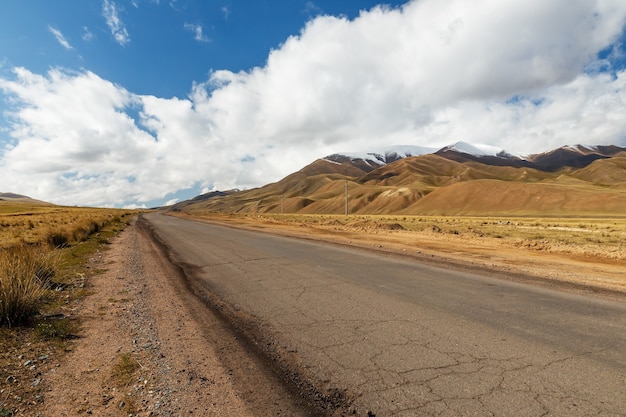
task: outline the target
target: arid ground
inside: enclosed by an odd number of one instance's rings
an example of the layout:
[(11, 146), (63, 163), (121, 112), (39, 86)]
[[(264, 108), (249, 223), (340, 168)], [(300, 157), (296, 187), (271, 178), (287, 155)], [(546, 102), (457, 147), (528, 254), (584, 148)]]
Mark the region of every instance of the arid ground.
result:
[[(253, 377), (241, 383), (241, 376), (221, 358), (230, 355), (232, 361), (247, 361), (245, 348), (217, 317), (208, 317), (203, 328), (196, 328), (189, 316), (197, 310), (182, 307), (176, 297), (177, 290), (165, 276), (178, 273), (134, 224), (113, 241), (111, 249), (94, 256), (91, 267), (106, 270), (86, 283), (90, 295), (67, 306), (63, 313), (80, 319), (82, 327), (79, 338), (71, 343), (69, 351), (58, 359), (33, 352), (33, 357), (19, 359), (33, 367), (32, 382), (40, 388), (40, 397), (17, 415), (64, 416), (95, 415), (148, 416), (201, 415), (239, 416), (252, 415), (290, 415), (290, 402), (271, 401), (253, 393), (253, 385), (263, 383), (262, 366), (252, 361), (248, 366)], [(622, 219), (515, 219), (342, 216), (221, 216), (205, 216), (201, 220), (257, 230), (362, 247), (371, 250), (387, 252), (391, 256), (411, 256), (433, 263), (490, 271), (501, 278), (525, 281), (603, 297), (623, 300), (626, 288), (623, 272), (626, 268), (626, 222)], [(280, 387), (272, 387), (270, 398), (280, 398)], [(11, 396), (10, 388), (4, 388), (1, 396)]]

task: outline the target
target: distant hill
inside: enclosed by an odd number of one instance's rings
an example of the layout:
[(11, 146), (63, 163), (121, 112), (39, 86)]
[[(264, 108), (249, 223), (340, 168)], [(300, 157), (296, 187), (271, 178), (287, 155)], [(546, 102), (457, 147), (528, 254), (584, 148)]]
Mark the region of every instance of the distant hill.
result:
[(37, 200), (24, 195), (22, 195), (10, 192), (0, 192), (0, 201), (13, 202), (21, 202), (35, 204), (50, 204), (43, 201)]
[(13, 193), (7, 192), (0, 192), (0, 198), (5, 199), (29, 199), (29, 197)]
[(397, 147), (378, 152), (336, 154), (317, 160), (277, 182), (258, 188), (244, 191), (216, 192), (176, 204), (168, 209), (185, 211), (344, 214), (347, 188), (349, 212), (355, 214), (493, 215), (626, 215), (626, 148), (615, 146), (565, 146), (542, 154), (524, 155), (509, 152), (495, 147), (458, 142), (437, 150), (414, 147)]

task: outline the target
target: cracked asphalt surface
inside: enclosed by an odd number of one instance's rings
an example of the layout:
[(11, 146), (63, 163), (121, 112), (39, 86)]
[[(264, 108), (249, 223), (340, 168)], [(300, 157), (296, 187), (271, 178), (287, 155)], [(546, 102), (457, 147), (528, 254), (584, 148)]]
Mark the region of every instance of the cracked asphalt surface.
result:
[(224, 314), (232, 314), (233, 323), (243, 320), (272, 343), (256, 346), (274, 360), (290, 367), (322, 392), (342, 392), (355, 415), (398, 416), (592, 416), (626, 415), (626, 305), (622, 302), (546, 289), (472, 273), (425, 265), (409, 258), (394, 257), (356, 249), (224, 227), (157, 214), (144, 215), (161, 242), (169, 248), (171, 259), (185, 270), (191, 290), (218, 299)]

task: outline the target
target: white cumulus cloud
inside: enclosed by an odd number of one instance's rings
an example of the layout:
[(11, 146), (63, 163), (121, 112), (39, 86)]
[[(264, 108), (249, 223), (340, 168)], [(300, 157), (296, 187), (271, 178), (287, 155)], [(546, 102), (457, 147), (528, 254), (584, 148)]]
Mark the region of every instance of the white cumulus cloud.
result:
[[(626, 72), (610, 65), (615, 56), (599, 60), (598, 52), (612, 48), (619, 53), (624, 48), (617, 43), (625, 28), (626, 3), (618, 0), (493, 1), (421, 0), (393, 9), (382, 7), (363, 12), (355, 19), (319, 15), (268, 55), (267, 65), (244, 72), (213, 70), (208, 80), (197, 80), (186, 98), (167, 98), (135, 94), (88, 71), (70, 72), (58, 68), (39, 75), (18, 67), (12, 79), (0, 78), (0, 88), (12, 104), (8, 117), (12, 143), (0, 152), (0, 189), (15, 190), (49, 201), (70, 204), (139, 206), (160, 199), (175, 200), (168, 193), (193, 188), (206, 190), (253, 187), (275, 181), (322, 156), (341, 151), (364, 151), (399, 144), (440, 147), (461, 140), (498, 146), (514, 152), (529, 153), (545, 151), (567, 143), (626, 145)], [(105, 1), (105, 9), (115, 4)]]

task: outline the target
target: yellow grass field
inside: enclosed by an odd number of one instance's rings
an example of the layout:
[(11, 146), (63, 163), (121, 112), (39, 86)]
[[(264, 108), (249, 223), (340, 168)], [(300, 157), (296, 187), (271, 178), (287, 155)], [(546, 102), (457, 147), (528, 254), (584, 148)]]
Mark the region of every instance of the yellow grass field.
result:
[[(27, 199), (0, 200), (0, 393), (4, 393), (0, 401), (0, 416), (31, 415), (28, 410), (37, 403), (42, 394), (40, 385), (32, 384), (34, 372), (24, 365), (25, 357), (34, 362), (40, 357), (55, 357), (58, 361), (67, 350), (71, 342), (80, 332), (80, 318), (73, 314), (75, 303), (87, 294), (86, 279), (99, 271), (84, 268), (94, 254), (105, 249), (111, 238), (126, 226), (136, 211), (127, 210), (62, 207)], [(37, 363), (37, 369), (43, 367), (45, 363)]]
[[(54, 297), (50, 296), (49, 289), (60, 288), (71, 284), (76, 276), (80, 276), (86, 256), (96, 250), (98, 244), (107, 243), (109, 238), (130, 219), (131, 210), (66, 207), (56, 206), (28, 199), (22, 199), (18, 201), (0, 201), (0, 325), (10, 326), (28, 324), (33, 317), (37, 316)], [(86, 243), (91, 239), (91, 244)]]
[(54, 235), (59, 239), (59, 243), (65, 240), (67, 244), (80, 241), (116, 217), (122, 216), (132, 212), (128, 210), (73, 207), (67, 207), (27, 202), (0, 201), (0, 250), (23, 244), (31, 245), (46, 242), (54, 244)]

